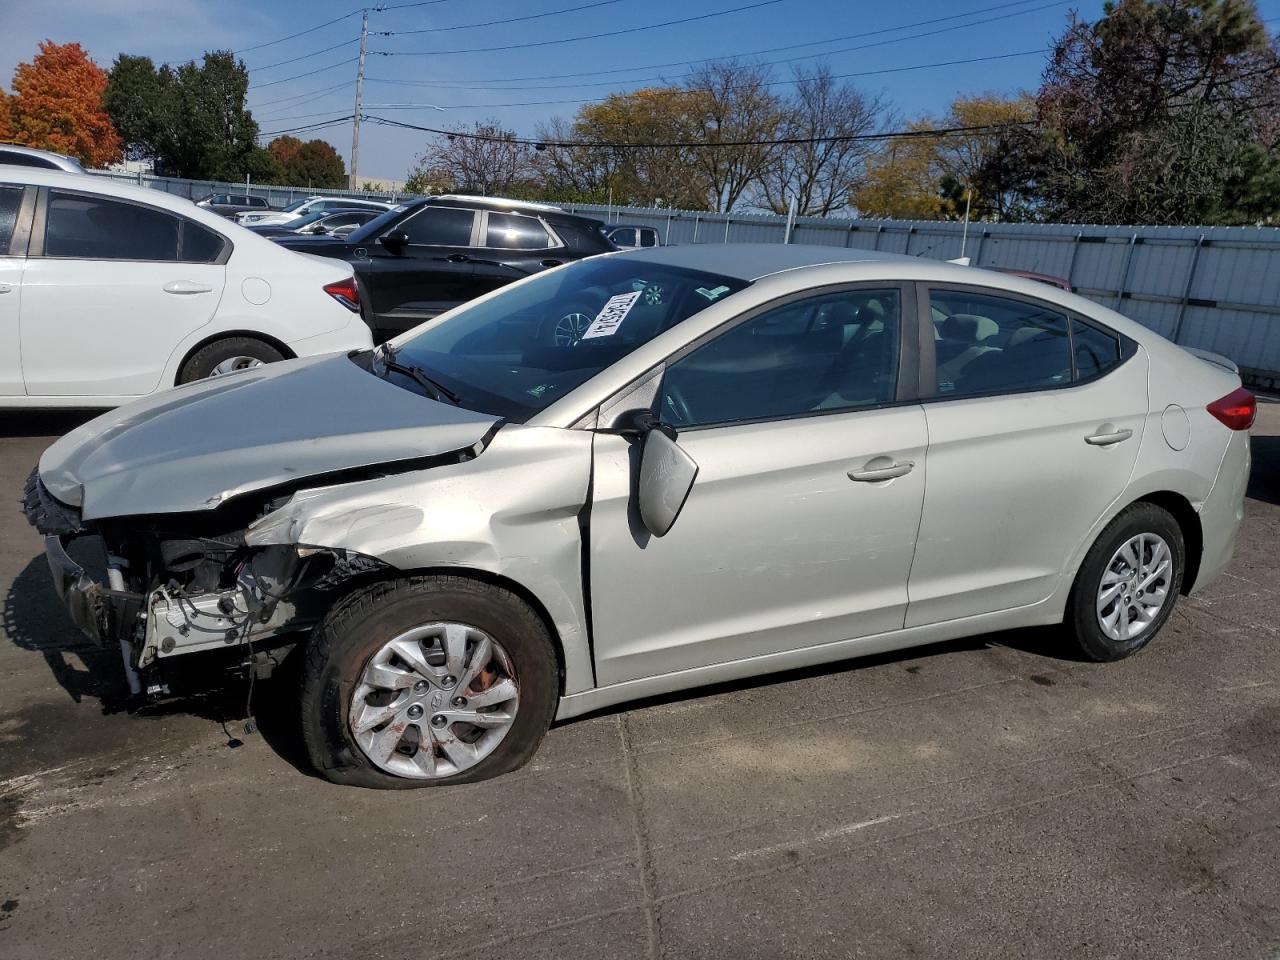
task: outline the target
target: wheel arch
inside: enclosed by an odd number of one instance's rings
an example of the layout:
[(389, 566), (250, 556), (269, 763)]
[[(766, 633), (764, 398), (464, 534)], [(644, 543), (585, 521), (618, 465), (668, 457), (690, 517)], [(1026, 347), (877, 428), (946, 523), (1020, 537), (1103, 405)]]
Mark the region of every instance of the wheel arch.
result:
[(506, 590), (526, 604), (544, 625), (551, 640), (556, 659), (559, 688), (557, 692), (557, 698), (565, 696), (566, 672), (566, 654), (563, 640), (555, 621), (547, 607), (534, 591), (512, 578), (477, 567), (443, 566), (426, 566), (408, 569), (390, 567), (375, 575), (356, 577), (344, 584), (341, 593), (335, 596), (331, 608), (343, 602), (348, 595), (371, 587), (381, 581), (391, 581), (421, 576), (447, 576), (467, 578)]
[(1200, 516), (1191, 503), (1184, 495), (1170, 490), (1164, 490), (1144, 494), (1132, 503), (1150, 503), (1163, 509), (1173, 517), (1182, 533), (1184, 544), (1184, 569), (1181, 591), (1183, 595), (1188, 594), (1196, 582), (1202, 558), (1204, 537)]
[(258, 340), (269, 345), (280, 352), (285, 359), (294, 359), (298, 356), (285, 342), (276, 337), (258, 330), (248, 329), (226, 329), (210, 334), (197, 342), (186, 351), (175, 367), (171, 378), (174, 386), (178, 386), (181, 372), (196, 353), (207, 346), (222, 340), (240, 337)]

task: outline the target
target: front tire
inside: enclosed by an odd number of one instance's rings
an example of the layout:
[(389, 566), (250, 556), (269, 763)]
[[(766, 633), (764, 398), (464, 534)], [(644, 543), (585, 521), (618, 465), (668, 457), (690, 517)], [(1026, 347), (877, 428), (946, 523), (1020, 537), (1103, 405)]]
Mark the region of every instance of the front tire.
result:
[(559, 694), (558, 666), (550, 635), (540, 617), (515, 595), (491, 584), (458, 576), (423, 576), (375, 584), (341, 601), (316, 629), (307, 645), (301, 692), (302, 733), (310, 759), (320, 774), (337, 783), (377, 788), (411, 788), (475, 782), (517, 769), (531, 758), (552, 720)]
[(1145, 646), (1158, 632), (1171, 614), (1181, 588), (1185, 565), (1185, 546), (1181, 530), (1173, 516), (1155, 504), (1140, 501), (1124, 510), (1105, 528), (1086, 555), (1071, 591), (1065, 623), (1083, 655), (1097, 662), (1109, 662), (1129, 657)]

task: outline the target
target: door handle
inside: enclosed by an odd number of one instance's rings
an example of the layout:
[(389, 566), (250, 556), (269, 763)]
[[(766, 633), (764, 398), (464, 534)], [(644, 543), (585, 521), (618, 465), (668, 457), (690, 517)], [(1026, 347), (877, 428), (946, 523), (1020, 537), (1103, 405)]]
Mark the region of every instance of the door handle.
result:
[(1130, 438), (1134, 432), (1127, 428), (1116, 430), (1109, 423), (1100, 428), (1100, 432), (1083, 438), (1087, 444), (1098, 446), (1107, 446), (1121, 442)]
[(207, 293), (212, 292), (213, 286), (193, 281), (171, 281), (163, 286), (164, 292), (177, 295), (187, 295)]
[(12, 291), (12, 287), (10, 284), (4, 283), (0, 283), (0, 294), (6, 294)]
[(847, 475), (849, 479), (858, 482), (877, 482), (889, 480), (906, 475), (914, 468), (914, 463), (910, 461), (895, 461), (891, 458), (886, 456), (872, 458), (861, 470), (850, 470)]
[(447, 257), (447, 261), (455, 263), (467, 263), (471, 261), (471, 257), (464, 254), (452, 254)]
[(556, 267), (562, 265), (563, 261), (555, 259), (545, 259), (540, 262), (541, 266), (548, 268)]

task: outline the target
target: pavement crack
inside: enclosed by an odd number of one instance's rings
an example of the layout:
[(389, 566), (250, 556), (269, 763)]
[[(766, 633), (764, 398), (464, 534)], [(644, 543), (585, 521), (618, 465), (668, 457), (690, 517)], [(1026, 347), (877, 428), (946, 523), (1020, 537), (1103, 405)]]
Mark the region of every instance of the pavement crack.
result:
[(636, 845), (636, 859), (640, 877), (642, 897), (648, 925), (648, 955), (651, 960), (660, 960), (663, 955), (661, 936), (660, 906), (655, 896), (656, 879), (651, 843), (643, 812), (643, 794), (636, 757), (626, 712), (618, 714), (618, 724), (621, 749), (623, 755), (633, 832)]

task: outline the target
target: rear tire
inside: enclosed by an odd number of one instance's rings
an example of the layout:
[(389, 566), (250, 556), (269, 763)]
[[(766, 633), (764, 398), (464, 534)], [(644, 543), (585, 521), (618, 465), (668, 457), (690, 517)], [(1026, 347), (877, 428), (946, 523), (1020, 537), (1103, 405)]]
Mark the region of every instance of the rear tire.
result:
[[(320, 774), (333, 782), (372, 788), (397, 789), (450, 785), (487, 779), (519, 768), (532, 756), (552, 721), (559, 695), (559, 669), (551, 638), (543, 621), (527, 604), (505, 589), (467, 577), (430, 575), (373, 584), (338, 603), (315, 630), (306, 647), (300, 698), (302, 735), (311, 761)], [(439, 625), (464, 628), (469, 660), (457, 677), (447, 674), (443, 653), (432, 653), (432, 642), (413, 641), (409, 660), (387, 650), (407, 636)], [(464, 698), (477, 699), (503, 682), (515, 684), (516, 699), (484, 716), (510, 715), (509, 722), (489, 718), (481, 728), (453, 718), (476, 707)], [(395, 716), (359, 734), (354, 731), (367, 709), (377, 710), (380, 704), (395, 712)], [(402, 688), (370, 691), (369, 678), (391, 676)], [(409, 665), (425, 647), (430, 661), (415, 673)], [(483, 638), (486, 659), (493, 650), (492, 663), (475, 665), (480, 647), (474, 638)], [(469, 753), (474, 760), (464, 759), (454, 771), (454, 758)], [(433, 719), (447, 717), (449, 723), (436, 728)], [(452, 741), (476, 737), (463, 747)], [(399, 676), (407, 672), (412, 687)]]
[(177, 384), (184, 384), (266, 363), (276, 362), (285, 359), (284, 354), (277, 348), (259, 339), (251, 337), (228, 337), (210, 343), (196, 351), (184, 364), (179, 374)]
[(1071, 591), (1064, 624), (1082, 653), (1096, 662), (1109, 662), (1131, 656), (1150, 642), (1171, 615), (1182, 584), (1185, 565), (1185, 547), (1181, 529), (1171, 514), (1155, 504), (1140, 501), (1124, 510), (1108, 524), (1085, 556)]

